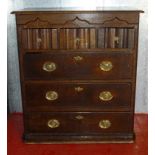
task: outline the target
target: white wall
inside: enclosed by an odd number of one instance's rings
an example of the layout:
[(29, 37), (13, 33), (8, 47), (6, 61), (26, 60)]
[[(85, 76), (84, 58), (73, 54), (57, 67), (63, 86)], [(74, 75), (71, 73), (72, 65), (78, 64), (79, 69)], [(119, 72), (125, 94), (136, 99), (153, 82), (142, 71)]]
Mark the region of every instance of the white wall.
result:
[(22, 111), (21, 100), (20, 85), (18, 63), (17, 41), (16, 35), (15, 16), (10, 14), (11, 11), (20, 9), (24, 8), (41, 7), (88, 7), (94, 7), (98, 6), (102, 7), (116, 7), (123, 6), (132, 7), (143, 10), (146, 12), (143, 14), (141, 14), (140, 21), (139, 42), (139, 51), (138, 62), (137, 79), (136, 100), (136, 112), (147, 112), (147, 78), (147, 65), (148, 47), (147, 22), (148, 13), (147, 10), (147, 0), (8, 0), (8, 34), (8, 99), (10, 106), (10, 110), (13, 112), (18, 112)]

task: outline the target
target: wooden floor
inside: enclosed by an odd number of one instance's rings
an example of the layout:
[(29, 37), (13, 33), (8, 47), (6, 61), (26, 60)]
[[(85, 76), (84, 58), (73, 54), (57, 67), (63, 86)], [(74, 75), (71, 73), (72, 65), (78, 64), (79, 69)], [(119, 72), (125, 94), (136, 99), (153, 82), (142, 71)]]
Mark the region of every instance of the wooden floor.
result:
[(22, 114), (11, 114), (8, 118), (8, 155), (147, 155), (148, 149), (148, 116), (145, 114), (136, 114), (135, 121), (135, 125), (136, 139), (135, 143), (131, 144), (24, 144), (21, 139), (23, 130)]

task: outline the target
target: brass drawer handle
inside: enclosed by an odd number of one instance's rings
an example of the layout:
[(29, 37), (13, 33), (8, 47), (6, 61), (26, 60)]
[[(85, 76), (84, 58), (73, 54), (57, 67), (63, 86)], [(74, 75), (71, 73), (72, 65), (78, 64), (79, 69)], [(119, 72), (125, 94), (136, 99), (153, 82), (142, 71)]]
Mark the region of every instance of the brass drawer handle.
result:
[(100, 100), (105, 101), (107, 101), (112, 100), (113, 96), (110, 91), (102, 91), (99, 95)]
[(79, 38), (74, 39), (77, 41), (75, 42), (80, 42), (82, 40)]
[(103, 129), (106, 129), (110, 127), (111, 126), (111, 122), (108, 120), (101, 120), (99, 123), (99, 127)]
[(55, 91), (49, 91), (47, 92), (46, 93), (45, 99), (46, 98), (48, 100), (52, 101), (58, 99), (58, 93)]
[(39, 43), (43, 41), (42, 40), (41, 38), (37, 38), (37, 42)]
[(81, 40), (80, 38), (76, 38), (75, 41), (77, 47), (79, 48)]
[(83, 57), (79, 56), (75, 56), (72, 58), (76, 61), (80, 61), (83, 60)]
[(100, 69), (103, 71), (110, 71), (113, 67), (113, 65), (111, 61), (102, 61), (100, 64)]
[(79, 120), (85, 119), (84, 118), (84, 116), (80, 115), (77, 115), (75, 118)]
[(116, 42), (116, 44), (119, 44), (119, 37), (115, 36), (114, 37), (114, 42)]
[(79, 86), (77, 87), (75, 87), (75, 91), (78, 92), (84, 91), (83, 90), (83, 88)]
[(47, 124), (49, 128), (56, 128), (60, 126), (60, 122), (59, 121), (55, 119), (52, 119), (48, 121)]
[(80, 44), (81, 40), (80, 38), (76, 38), (75, 40), (77, 44)]
[(56, 70), (56, 64), (53, 62), (48, 61), (44, 63), (42, 68), (44, 71), (51, 72), (55, 70)]

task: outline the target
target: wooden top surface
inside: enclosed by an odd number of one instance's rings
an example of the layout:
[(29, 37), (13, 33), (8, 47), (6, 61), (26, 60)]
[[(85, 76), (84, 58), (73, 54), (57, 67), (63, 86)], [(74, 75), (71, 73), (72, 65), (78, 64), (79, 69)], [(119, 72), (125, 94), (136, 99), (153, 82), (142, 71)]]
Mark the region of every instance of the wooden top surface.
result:
[(74, 7), (57, 7), (53, 8), (27, 8), (20, 10), (13, 11), (12, 13), (19, 14), (30, 14), (35, 12), (40, 13), (46, 13), (55, 12), (55, 13), (62, 12), (66, 12), (64, 13), (71, 12), (136, 12), (143, 13), (143, 11), (138, 9), (127, 7), (97, 7), (91, 8), (93, 7), (89, 8), (89, 7), (86, 8), (82, 7), (84, 8)]

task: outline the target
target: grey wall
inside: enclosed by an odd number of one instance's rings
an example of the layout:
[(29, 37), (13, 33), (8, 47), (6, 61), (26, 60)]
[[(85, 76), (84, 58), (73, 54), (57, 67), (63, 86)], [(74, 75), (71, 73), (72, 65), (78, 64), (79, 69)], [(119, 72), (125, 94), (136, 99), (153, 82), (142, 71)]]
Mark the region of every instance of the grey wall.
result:
[(136, 0), (82, 0), (29, 0), (8, 0), (8, 99), (10, 107), (11, 112), (21, 112), (22, 110), (21, 101), (20, 82), (19, 77), (18, 60), (16, 30), (15, 19), (14, 15), (9, 14), (13, 10), (14, 10), (31, 7), (72, 7), (78, 7), (82, 6), (83, 7), (90, 6), (88, 7), (102, 6), (106, 7), (117, 6), (115, 7), (121, 6), (125, 6), (132, 7), (144, 10), (146, 12), (143, 14), (141, 14), (140, 22), (139, 41), (139, 49), (138, 64), (137, 79), (136, 100), (136, 112), (147, 112), (147, 55), (148, 51), (147, 40), (148, 40), (147, 33), (147, 19), (148, 15), (147, 8), (147, 0), (140, 0), (142, 1)]

